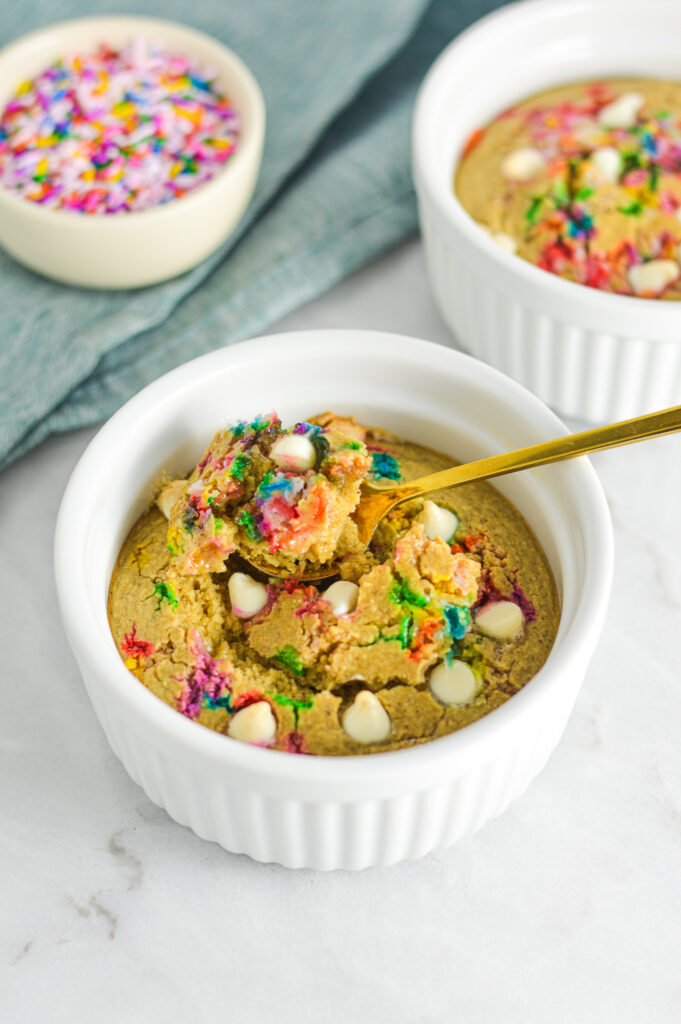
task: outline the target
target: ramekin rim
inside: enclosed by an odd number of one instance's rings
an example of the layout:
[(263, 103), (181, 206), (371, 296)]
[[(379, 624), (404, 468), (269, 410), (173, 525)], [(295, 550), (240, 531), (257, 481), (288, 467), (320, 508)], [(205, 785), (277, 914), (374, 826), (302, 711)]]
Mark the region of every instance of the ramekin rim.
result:
[[(680, 314), (676, 304), (643, 297), (607, 293), (554, 275), (503, 249), (490, 238), (464, 208), (452, 188), (447, 186), (425, 158), (427, 131), (424, 123), (428, 109), (436, 104), (438, 84), (446, 77), (448, 66), (464, 48), (491, 31), (499, 31), (505, 23), (527, 15), (528, 11), (545, 13), (554, 19), (564, 11), (575, 13), (580, 6), (586, 10), (590, 7), (611, 5), (609, 0), (516, 0), (509, 4), (490, 12), (476, 21), (451, 41), (441, 52), (430, 67), (419, 88), (412, 118), (411, 144), (413, 177), (417, 195), (424, 192), (447, 226), (460, 233), (468, 243), (510, 276), (567, 300), (579, 301), (581, 306), (611, 313), (615, 316), (624, 316), (628, 313), (659, 319), (661, 325), (668, 328)], [(657, 5), (669, 7), (674, 0), (656, 0)], [(632, 8), (639, 7), (638, 0), (623, 0)], [(646, 339), (653, 344), (664, 340), (651, 335)]]
[(120, 217), (84, 217), (69, 211), (46, 209), (0, 186), (0, 206), (47, 226), (72, 228), (80, 232), (126, 230), (131, 225), (153, 225), (174, 215), (178, 209), (191, 212), (193, 207), (219, 198), (219, 193), (231, 177), (240, 171), (242, 164), (250, 159), (260, 162), (266, 123), (266, 103), (260, 86), (252, 70), (237, 53), (213, 35), (173, 19), (131, 14), (97, 14), (89, 16), (63, 19), (27, 33), (9, 42), (0, 49), (0, 68), (5, 58), (13, 56), (42, 37), (61, 29), (96, 26), (102, 23), (167, 28), (180, 32), (189, 40), (198, 40), (214, 49), (223, 69), (229, 65), (229, 73), (239, 80), (248, 96), (249, 114), (244, 131), (240, 125), (239, 144), (235, 151), (213, 177), (182, 197), (181, 203), (171, 202), (125, 213)]
[[(109, 440), (135, 423), (146, 407), (147, 414), (181, 390), (224, 370), (226, 362), (238, 361), (244, 351), (262, 353), (286, 343), (290, 352), (293, 337), (302, 345), (325, 338), (353, 337), (358, 345), (368, 339), (387, 348), (393, 358), (397, 350), (428, 351), (442, 359), (474, 369), (475, 373), (518, 397), (560, 433), (567, 430), (558, 417), (524, 387), (493, 368), (465, 354), (431, 342), (386, 332), (349, 329), (325, 329), (290, 332), (255, 338), (202, 355), (178, 367), (154, 381), (128, 401), (100, 429), (82, 454), (66, 487), (57, 518), (54, 551), (55, 576), (60, 609), (68, 639), (79, 663), (85, 658), (93, 675), (115, 689), (138, 722), (145, 722), (188, 751), (199, 752), (219, 764), (269, 776), (273, 769), (278, 777), (297, 782), (351, 783), (371, 775), (373, 780), (412, 772), (434, 762), (466, 760), (480, 746), (500, 739), (516, 718), (525, 714), (525, 705), (538, 704), (557, 672), (559, 657), (568, 664), (578, 657), (589, 659), (598, 640), (609, 597), (613, 558), (612, 524), (602, 487), (591, 464), (583, 457), (566, 466), (577, 478), (582, 498), (588, 503), (589, 530), (584, 533), (592, 550), (585, 552), (584, 591), (589, 591), (590, 601), (579, 604), (558, 649), (554, 646), (544, 666), (513, 698), (462, 730), (409, 748), (373, 754), (336, 757), (300, 757), (239, 742), (193, 722), (155, 696), (126, 669), (114, 645), (104, 607), (104, 619), (109, 642), (100, 646), (101, 657), (94, 657), (88, 623), (94, 624), (96, 636), (101, 622), (89, 607), (86, 583), (75, 585), (69, 554), (81, 531), (77, 521), (83, 506), (81, 495), (87, 493), (90, 466), (96, 465)], [(565, 640), (580, 638), (571, 651)], [(176, 387), (182, 378), (183, 388)]]

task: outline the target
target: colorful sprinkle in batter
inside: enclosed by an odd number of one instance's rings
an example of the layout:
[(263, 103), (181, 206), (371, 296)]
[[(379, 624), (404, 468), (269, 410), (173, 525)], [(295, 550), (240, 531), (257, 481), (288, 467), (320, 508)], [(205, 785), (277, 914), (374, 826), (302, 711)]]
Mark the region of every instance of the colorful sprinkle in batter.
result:
[(231, 684), (231, 671), (226, 662), (214, 659), (207, 650), (198, 629), (193, 629), (189, 635), (189, 649), (194, 658), (194, 663), (189, 670), (181, 693), (178, 700), (178, 709), (184, 714), (193, 719), (198, 718), (204, 703), (213, 709), (220, 706), (230, 708), (229, 696), (228, 692)]
[(172, 609), (178, 608), (178, 600), (172, 585), (164, 581), (156, 581), (154, 585), (153, 593), (149, 596), (156, 599), (156, 610), (161, 611), (164, 601)]
[(371, 451), (372, 459), (372, 464), (369, 476), (375, 480), (387, 479), (397, 482), (401, 479), (398, 463), (394, 456), (383, 450), (375, 449)]
[(296, 675), (301, 675), (304, 669), (300, 659), (298, 651), (291, 645), (287, 645), (275, 654), (275, 659), (282, 668), (288, 669)]
[(24, 198), (50, 209), (89, 214), (106, 214), (144, 210), (180, 198), (217, 175), (238, 144), (239, 120), (228, 99), (213, 86), (213, 72), (203, 70), (186, 57), (170, 54), (139, 37), (119, 50), (102, 44), (97, 51), (60, 59), (34, 79), (21, 84), (0, 117), (0, 184)]
[(499, 245), (554, 274), (599, 290), (651, 298), (681, 299), (681, 84), (647, 80), (586, 83), (551, 90), (512, 107), (470, 139), (456, 173), (455, 189), (463, 205)]

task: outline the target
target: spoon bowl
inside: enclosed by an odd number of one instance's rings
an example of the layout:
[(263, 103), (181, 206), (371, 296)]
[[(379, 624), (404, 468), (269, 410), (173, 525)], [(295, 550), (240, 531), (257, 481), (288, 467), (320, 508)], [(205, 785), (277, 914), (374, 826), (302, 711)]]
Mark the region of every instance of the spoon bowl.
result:
[[(665, 410), (600, 427), (460, 465), (410, 481), (402, 486), (393, 488), (376, 487), (364, 481), (361, 487), (359, 501), (352, 515), (363, 547), (368, 546), (378, 524), (391, 509), (405, 501), (424, 496), (438, 490), (477, 480), (489, 479), (515, 472), (573, 458), (579, 456), (668, 434), (681, 430), (681, 406), (676, 406)], [(331, 562), (309, 572), (298, 574), (297, 579), (304, 582), (319, 581), (340, 574), (339, 564)], [(253, 568), (270, 576), (285, 578), (290, 577), (290, 572), (259, 564), (256, 560), (246, 559)]]

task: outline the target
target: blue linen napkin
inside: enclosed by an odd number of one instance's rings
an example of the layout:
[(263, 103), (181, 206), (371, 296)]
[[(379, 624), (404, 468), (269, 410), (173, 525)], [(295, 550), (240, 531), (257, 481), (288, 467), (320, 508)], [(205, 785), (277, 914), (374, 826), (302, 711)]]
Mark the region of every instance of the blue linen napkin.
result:
[[(259, 80), (267, 105), (267, 137), (262, 170), (254, 199), (240, 227), (219, 252), (179, 279), (143, 290), (114, 293), (76, 289), (50, 282), (25, 269), (0, 250), (0, 470), (51, 434), (101, 421), (149, 381), (193, 356), (249, 336), (316, 295), (414, 230), (417, 222), (409, 165), (409, 120), (416, 90), (434, 56), (465, 26), (499, 4), (499, 0), (277, 0), (249, 0), (248, 4), (201, 0), (190, 6), (177, 0), (128, 0), (126, 11), (180, 20), (215, 35), (242, 56)], [(116, 12), (105, 0), (58, 0), (49, 5), (7, 4), (0, 13), (0, 37), (6, 42), (41, 25), (78, 15)]]

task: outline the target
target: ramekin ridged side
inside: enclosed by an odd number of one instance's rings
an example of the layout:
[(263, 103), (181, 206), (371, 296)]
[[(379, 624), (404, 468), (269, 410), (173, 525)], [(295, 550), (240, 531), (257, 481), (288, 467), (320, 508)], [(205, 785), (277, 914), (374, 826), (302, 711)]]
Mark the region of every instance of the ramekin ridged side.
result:
[(421, 206), (420, 220), (430, 283), (442, 315), (450, 329), (468, 351), (518, 381), (552, 407), (567, 415), (593, 422), (618, 420), (681, 403), (681, 323), (678, 341), (652, 341), (646, 336), (594, 329), (554, 318), (547, 304), (542, 308), (532, 308), (528, 303), (495, 287), (493, 279), (480, 274), (458, 254), (425, 201)]
[(368, 783), (366, 796), (355, 800), (306, 798), (305, 793), (284, 795), (266, 794), (258, 785), (237, 784), (218, 777), (211, 778), (204, 765), (187, 766), (179, 763), (172, 752), (154, 744), (126, 719), (118, 705), (102, 693), (95, 681), (83, 677), (100, 723), (113, 750), (129, 774), (155, 804), (203, 839), (214, 841), (231, 852), (293, 868), (360, 870), (369, 867), (389, 866), (405, 859), (414, 859), (450, 845), (502, 813), (512, 801), (521, 796), (545, 764), (562, 735), (582, 681), (577, 675), (569, 682), (570, 696), (546, 710), (542, 717), (529, 716), (510, 747), (453, 778), (435, 779), (425, 788), (382, 793)]
[(122, 540), (146, 503), (162, 468), (175, 475), (195, 461), (211, 433), (226, 421), (276, 406), (286, 422), (311, 414), (311, 404), (350, 413), (467, 459), (565, 432), (559, 420), (530, 393), (483, 363), (447, 348), (412, 339), (364, 331), (311, 331), (252, 340), (199, 358), (162, 377), (128, 402), (96, 435), (75, 469), (60, 508), (55, 543), (55, 569), (62, 620), (97, 716), (112, 747), (133, 779), (174, 819), (230, 851), (292, 867), (357, 869), (390, 864), (446, 846), (493, 818), (522, 793), (543, 766), (562, 733), (602, 628), (612, 576), (612, 530), (603, 492), (587, 459), (504, 478), (499, 486), (527, 517), (544, 547), (557, 580), (562, 616), (554, 646), (544, 667), (517, 695), (487, 716), (454, 734), (411, 748), (365, 757), (307, 757), (254, 747), (200, 726), (159, 700), (124, 667), (107, 622), (106, 597), (111, 571)]
[(641, 6), (635, 0), (521, 0), (483, 19), (452, 43), (435, 62), (419, 93), (413, 124), (413, 166), (428, 273), (435, 299), (449, 328), (466, 350), (513, 377), (561, 413), (594, 422), (627, 418), (681, 402), (681, 304), (606, 294), (560, 279), (502, 250), (473, 222), (453, 193), (455, 164), (471, 131), (517, 100), (541, 89), (575, 80), (621, 75), (678, 78), (678, 67), (667, 41), (681, 34), (681, 6), (673, 0), (653, 0), (646, 8), (646, 32), (640, 33)]

